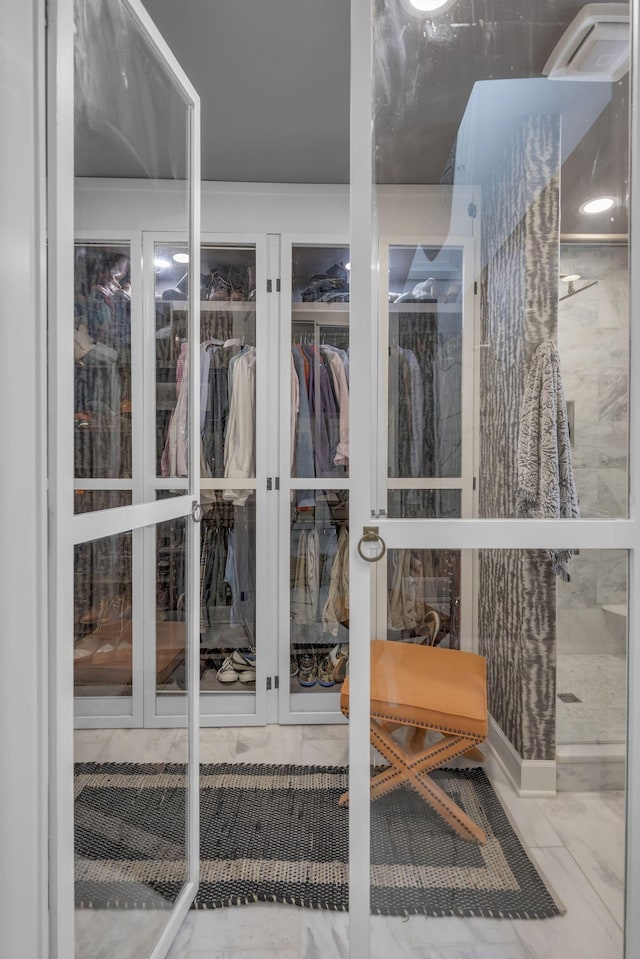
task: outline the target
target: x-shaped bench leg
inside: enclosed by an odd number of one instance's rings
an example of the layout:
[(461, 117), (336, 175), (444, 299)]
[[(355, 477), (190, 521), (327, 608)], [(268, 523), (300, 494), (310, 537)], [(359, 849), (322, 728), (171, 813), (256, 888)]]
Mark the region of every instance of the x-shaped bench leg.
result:
[[(371, 725), (371, 742), (391, 765), (371, 779), (371, 800), (375, 799), (406, 783), (425, 799), (452, 827), (462, 837), (469, 840), (484, 843), (486, 836), (484, 831), (426, 774), (444, 763), (467, 752), (475, 747), (477, 740), (465, 737), (447, 736), (426, 749), (410, 754), (392, 737), (391, 733), (372, 720)], [(348, 792), (340, 797), (339, 803), (344, 806), (348, 801)], [(414, 749), (416, 739), (410, 735), (410, 740)]]

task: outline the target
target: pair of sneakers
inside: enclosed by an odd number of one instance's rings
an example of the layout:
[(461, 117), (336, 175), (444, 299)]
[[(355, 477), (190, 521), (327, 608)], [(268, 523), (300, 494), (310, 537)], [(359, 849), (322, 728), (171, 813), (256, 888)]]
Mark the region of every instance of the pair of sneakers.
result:
[(298, 653), (297, 658), (297, 662), (298, 670), (297, 675), (299, 684), (304, 687), (309, 687), (313, 686), (317, 683), (322, 686), (329, 687), (334, 685), (335, 681), (333, 677), (333, 665), (330, 660), (329, 653), (319, 656), (312, 650)]
[(238, 681), (245, 683), (255, 682), (256, 678), (255, 655), (255, 650), (234, 650), (232, 654), (226, 657), (222, 665), (218, 670), (216, 675), (218, 680), (223, 683), (230, 683)]

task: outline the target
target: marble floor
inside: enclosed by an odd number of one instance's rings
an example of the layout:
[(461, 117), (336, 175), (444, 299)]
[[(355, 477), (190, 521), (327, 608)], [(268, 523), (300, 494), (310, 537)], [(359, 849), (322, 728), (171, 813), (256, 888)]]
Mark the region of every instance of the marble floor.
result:
[[(547, 799), (517, 798), (498, 765), (489, 756), (485, 766), (497, 792), (533, 861), (566, 908), (564, 916), (538, 921), (409, 917), (403, 918), (371, 917), (370, 959), (527, 959), (623, 959), (624, 794), (620, 792), (562, 793)], [(348, 917), (344, 915), (279, 905), (258, 904), (208, 912), (189, 912), (168, 955), (169, 959), (347, 959)], [(202, 729), (201, 733), (201, 762), (276, 762), (344, 764), (347, 760), (346, 725)], [(88, 910), (77, 912), (76, 931), (77, 959), (143, 959), (158, 934), (157, 915), (119, 911), (102, 912)], [(187, 747), (183, 730), (126, 730), (77, 730), (75, 761), (183, 761)]]
[[(557, 742), (561, 744), (625, 742), (626, 736), (626, 660), (625, 655), (603, 654), (557, 654), (557, 681), (556, 716)], [(558, 695), (572, 692), (580, 702), (563, 702)]]

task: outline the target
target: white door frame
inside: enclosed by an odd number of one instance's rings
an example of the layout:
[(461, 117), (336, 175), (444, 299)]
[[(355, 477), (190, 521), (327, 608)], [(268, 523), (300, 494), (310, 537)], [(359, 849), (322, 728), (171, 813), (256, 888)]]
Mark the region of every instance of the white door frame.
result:
[[(640, 523), (637, 510), (640, 499), (640, 384), (636, 375), (630, 378), (630, 493), (629, 520), (597, 520), (390, 520), (370, 508), (376, 501), (375, 431), (372, 427), (377, 344), (371, 317), (376, 315), (375, 271), (377, 262), (372, 159), (372, 13), (370, 0), (351, 0), (351, 331), (353, 348), (350, 369), (352, 423), (371, 424), (369, 429), (351, 430), (351, 483), (360, 492), (351, 505), (350, 624), (352, 651), (350, 659), (350, 831), (350, 959), (365, 959), (369, 954), (370, 919), (369, 914), (369, 732), (370, 630), (368, 572), (355, 550), (363, 526), (375, 522), (388, 548), (476, 549), (544, 549), (549, 547), (583, 549), (625, 549), (629, 551), (629, 674), (627, 762), (627, 848), (625, 958), (630, 959), (640, 954), (640, 917), (637, 908), (640, 879), (640, 657), (635, 639), (640, 616)], [(639, 70), (632, 70), (631, 154), (633, 163), (639, 154)], [(640, 310), (640, 244), (630, 250), (631, 321)], [(638, 0), (633, 0), (632, 62), (637, 65), (639, 49)], [(630, 230), (640, 223), (640, 189), (631, 191)], [(640, 370), (640, 335), (631, 338), (630, 370)]]
[[(148, 526), (180, 516), (191, 517), (193, 503), (199, 499), (199, 390), (196, 377), (190, 377), (189, 490), (182, 497), (73, 516), (73, 379), (71, 373), (73, 330), (74, 160), (74, 0), (51, 0), (49, 7), (48, 145), (49, 299), (49, 500), (50, 652), (50, 874), (50, 954), (53, 959), (70, 959), (74, 954), (73, 675), (72, 646), (73, 547), (77, 543)], [(197, 890), (199, 866), (198, 775), (198, 622), (193, 614), (187, 622), (189, 696), (188, 878), (152, 953), (152, 959), (163, 959)], [(199, 97), (139, 1), (120, 0), (146, 37), (183, 95), (189, 116), (189, 240), (193, 258), (199, 260), (200, 210), (200, 124)], [(198, 528), (188, 519), (188, 574), (190, 586), (189, 610), (197, 610), (199, 599)], [(199, 343), (199, 292), (195, 284), (189, 284), (189, 341)]]

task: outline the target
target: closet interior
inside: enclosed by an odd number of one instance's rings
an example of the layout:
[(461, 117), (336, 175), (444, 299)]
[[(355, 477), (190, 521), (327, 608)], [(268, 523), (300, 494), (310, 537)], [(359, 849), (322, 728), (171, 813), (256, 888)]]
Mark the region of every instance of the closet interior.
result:
[[(204, 715), (257, 715), (256, 683), (263, 656), (268, 696), (275, 697), (280, 720), (340, 721), (339, 694), (349, 663), (349, 247), (343, 244), (280, 239), (281, 281), (272, 284), (271, 303), (257, 287), (263, 243), (202, 242), (199, 272), (193, 277), (184, 243), (152, 232), (124, 243), (78, 240), (75, 255), (75, 508), (78, 513), (179, 495), (187, 488), (189, 383), (196, 375), (200, 404), (200, 682)], [(385, 483), (390, 517), (460, 516), (471, 505), (463, 474), (463, 343), (473, 335), (473, 324), (463, 325), (464, 297), (464, 247), (390, 243), (380, 328), (388, 343)], [(151, 528), (76, 546), (74, 663), (76, 692), (83, 717), (120, 709), (113, 701), (135, 697), (140, 685), (174, 716), (185, 688), (185, 522), (182, 517)], [(460, 647), (461, 616), (471, 614), (470, 574), (459, 551), (393, 550), (375, 570), (379, 635)], [(201, 317), (198, 368), (189, 370), (187, 297), (190, 282), (198, 282)], [(149, 562), (154, 566), (155, 591), (144, 595), (145, 614), (137, 625), (131, 620), (136, 577)], [(132, 282), (132, 246), (153, 254), (153, 270)], [(259, 533), (276, 511), (278, 529), (268, 542), (263, 568), (256, 554)], [(132, 381), (132, 351), (142, 353), (145, 385)], [(135, 399), (151, 380), (146, 407), (141, 412)], [(263, 436), (257, 428), (259, 406), (269, 411)], [(266, 568), (271, 574), (277, 603), (266, 594)], [(136, 668), (133, 649), (137, 641), (145, 648)]]

